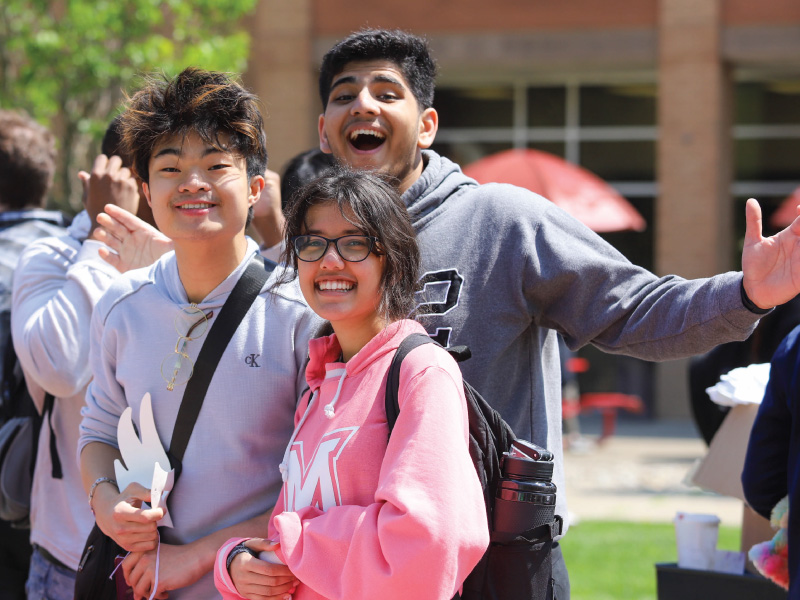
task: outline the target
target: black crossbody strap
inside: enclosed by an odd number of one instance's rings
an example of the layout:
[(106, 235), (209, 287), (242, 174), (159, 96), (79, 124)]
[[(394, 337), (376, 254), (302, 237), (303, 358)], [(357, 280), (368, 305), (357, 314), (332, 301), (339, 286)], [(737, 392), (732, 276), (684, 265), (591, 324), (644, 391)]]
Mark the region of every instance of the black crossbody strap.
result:
[(193, 374), (187, 384), (178, 413), (169, 451), (171, 459), (175, 460), (176, 475), (180, 474), (180, 466), (206, 394), (216, 368), (230, 340), (275, 266), (271, 261), (264, 261), (258, 254), (250, 263), (234, 287), (209, 331), (196, 361)]

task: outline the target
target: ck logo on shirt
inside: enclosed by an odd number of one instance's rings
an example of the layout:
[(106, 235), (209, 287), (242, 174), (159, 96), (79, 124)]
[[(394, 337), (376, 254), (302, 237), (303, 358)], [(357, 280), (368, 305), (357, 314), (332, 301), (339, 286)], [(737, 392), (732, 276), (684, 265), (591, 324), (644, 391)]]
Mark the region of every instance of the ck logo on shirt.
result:
[(359, 427), (355, 426), (336, 430), (326, 433), (319, 442), (311, 457), (306, 456), (306, 450), (302, 441), (295, 441), (290, 449), (288, 479), (285, 488), (284, 502), (286, 511), (295, 511), (305, 507), (314, 506), (323, 511), (342, 504), (337, 467), (338, 458)]
[(260, 364), (258, 364), (257, 360), (260, 356), (260, 354), (252, 353), (245, 358), (245, 363), (250, 367), (260, 367)]

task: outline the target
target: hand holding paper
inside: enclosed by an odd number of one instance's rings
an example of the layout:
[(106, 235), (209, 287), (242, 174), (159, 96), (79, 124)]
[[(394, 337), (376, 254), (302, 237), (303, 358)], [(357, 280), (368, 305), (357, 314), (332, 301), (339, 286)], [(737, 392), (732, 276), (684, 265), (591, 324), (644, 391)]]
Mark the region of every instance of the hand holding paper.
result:
[(141, 439), (137, 436), (132, 419), (132, 407), (127, 407), (120, 417), (118, 425), (118, 445), (125, 467), (118, 459), (114, 462), (116, 478), (120, 490), (124, 489), (131, 483), (137, 483), (151, 490), (151, 508), (164, 508), (165, 514), (159, 525), (172, 527), (171, 517), (166, 511), (166, 499), (174, 484), (174, 470), (165, 471), (170, 465), (169, 459), (159, 438), (155, 425), (150, 394), (146, 393), (142, 400), (139, 418)]

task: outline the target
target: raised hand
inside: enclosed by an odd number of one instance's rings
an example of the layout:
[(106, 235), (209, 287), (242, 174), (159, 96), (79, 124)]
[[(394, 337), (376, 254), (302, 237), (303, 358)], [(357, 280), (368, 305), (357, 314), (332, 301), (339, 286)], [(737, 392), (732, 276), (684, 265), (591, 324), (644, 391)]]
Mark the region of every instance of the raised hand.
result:
[(98, 225), (97, 218), (107, 204), (114, 204), (135, 215), (139, 202), (138, 183), (127, 167), (122, 166), (122, 159), (118, 156), (108, 157), (102, 153), (96, 157), (90, 174), (82, 170), (78, 175), (83, 185), (84, 197), (84, 206), (88, 213), (92, 223), (90, 232), (90, 236)]
[(104, 213), (100, 213), (97, 217), (98, 223), (102, 226), (95, 231), (93, 238), (105, 243), (114, 253), (105, 248), (101, 248), (99, 253), (102, 258), (121, 272), (150, 265), (165, 253), (173, 249), (172, 241), (158, 230), (128, 211), (114, 205), (106, 205)]
[(760, 308), (770, 308), (786, 302), (800, 293), (800, 218), (796, 218), (788, 227), (775, 235), (767, 238), (762, 237), (762, 216), (761, 209), (757, 201), (751, 198), (746, 203), (746, 231), (742, 256), (743, 284), (749, 299)]

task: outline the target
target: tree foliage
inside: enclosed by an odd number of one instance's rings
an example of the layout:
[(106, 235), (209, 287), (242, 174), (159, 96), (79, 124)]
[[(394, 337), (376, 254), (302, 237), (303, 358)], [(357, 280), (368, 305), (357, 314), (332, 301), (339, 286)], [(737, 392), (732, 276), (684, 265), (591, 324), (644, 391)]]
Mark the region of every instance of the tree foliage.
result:
[(56, 204), (64, 208), (80, 209), (80, 186), (76, 174), (78, 170), (90, 167), (97, 145), (110, 119), (117, 113), (127, 91), (135, 90), (143, 73), (162, 72), (169, 76), (190, 65), (216, 70), (239, 73), (245, 68), (249, 47), (249, 37), (242, 25), (245, 16), (254, 11), (256, 0), (128, 0), (124, 2), (104, 0), (1, 0), (0, 5), (0, 108), (21, 108), (51, 128), (59, 141), (60, 164), (53, 195)]

